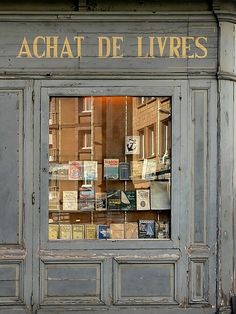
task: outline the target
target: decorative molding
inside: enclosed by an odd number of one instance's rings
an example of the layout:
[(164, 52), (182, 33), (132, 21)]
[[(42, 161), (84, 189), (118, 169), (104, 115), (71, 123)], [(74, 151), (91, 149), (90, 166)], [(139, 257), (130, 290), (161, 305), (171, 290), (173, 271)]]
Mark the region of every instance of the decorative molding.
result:
[(217, 17), (220, 22), (227, 22), (236, 23), (236, 12), (233, 12), (221, 10), (215, 10), (214, 13), (215, 13)]
[[(2, 260), (0, 262), (0, 285), (3, 289), (0, 288), (0, 307), (4, 304), (8, 303), (13, 304), (23, 304), (23, 293), (24, 295), (23, 288), (23, 261), (9, 260), (6, 261)], [(1, 270), (2, 269), (5, 271), (1, 272)], [(5, 288), (7, 290), (4, 290), (4, 286)], [(3, 296), (2, 292), (4, 292)], [(14, 273), (15, 270), (15, 275)], [(14, 294), (12, 293), (15, 292)]]
[(25, 249), (21, 249), (18, 247), (14, 248), (9, 246), (9, 247), (0, 248), (0, 261), (8, 260), (15, 261), (24, 260), (26, 257), (27, 253)]
[(187, 22), (191, 21), (208, 22), (214, 22), (215, 20), (214, 15), (210, 12), (206, 11), (196, 12), (173, 12), (175, 11), (153, 13), (151, 12), (128, 12), (84, 12), (69, 12), (65, 13), (59, 12), (46, 12), (42, 13), (34, 12), (11, 12), (5, 11), (7, 12), (0, 12), (0, 22), (10, 21), (12, 22), (19, 21), (36, 22), (40, 21), (65, 22), (87, 21), (117, 22), (148, 21), (155, 21), (153, 22), (162, 21), (172, 22), (174, 21)]
[(232, 311), (230, 306), (223, 306), (219, 308), (219, 313), (222, 314), (232, 314)]
[(53, 72), (41, 71), (37, 71), (37, 74), (32, 72), (26, 71), (21, 72), (17, 71), (13, 72), (4, 71), (4, 73), (0, 73), (0, 80), (7, 79), (13, 80), (17, 79), (42, 79), (46, 80), (59, 79), (71, 79), (75, 80), (82, 79), (104, 79), (102, 80), (109, 79), (120, 79), (128, 80), (132, 79), (139, 80), (149, 79), (157, 80), (155, 79), (161, 80), (188, 79), (192, 79), (196, 80), (209, 78), (210, 79), (216, 79), (216, 69), (212, 69), (208, 71), (204, 70), (200, 71), (198, 70), (195, 72), (186, 72), (182, 73), (172, 72), (167, 73), (165, 72), (130, 72), (132, 71), (126, 73), (121, 71), (122, 72), (115, 71), (115, 70), (110, 73), (104, 71), (100, 73), (93, 71), (85, 71), (87, 72), (79, 71), (78, 72), (72, 71), (64, 72), (63, 70), (59, 72)]
[[(105, 305), (103, 287), (105, 283), (104, 280), (104, 264), (102, 260), (96, 260), (84, 259), (80, 261), (73, 259), (65, 261), (65, 260), (41, 261), (41, 274), (40, 278), (41, 292), (41, 303), (45, 305), (71, 305), (69, 304), (77, 305), (81, 304), (88, 305)], [(63, 284), (67, 286), (67, 291), (63, 289)], [(71, 291), (71, 295), (68, 295), (68, 288)], [(77, 294), (73, 291), (77, 286)], [(90, 285), (91, 290), (88, 290), (88, 286), (85, 285)], [(97, 276), (93, 277), (93, 276), (95, 271)], [(50, 287), (51, 292), (47, 293)], [(48, 272), (52, 272), (51, 276)], [(93, 288), (93, 282), (95, 286)]]
[(236, 82), (236, 74), (232, 73), (224, 72), (218, 72), (217, 76), (219, 80), (227, 80)]
[(191, 259), (194, 259), (199, 257), (206, 259), (210, 257), (211, 252), (210, 248), (206, 245), (198, 244), (200, 245), (196, 244), (195, 245), (191, 245), (188, 249), (188, 254)]
[(191, 200), (192, 204), (192, 208), (191, 212), (192, 216), (191, 222), (192, 230), (192, 242), (198, 244), (206, 245), (207, 233), (207, 222), (206, 218), (207, 206), (207, 166), (208, 132), (207, 120), (208, 110), (208, 90), (200, 87), (194, 88), (192, 85), (190, 90), (191, 100), (191, 160), (193, 172), (192, 185), (192, 195)]
[(191, 303), (199, 303), (201, 304), (208, 303), (209, 287), (209, 270), (208, 259), (204, 257), (195, 257), (189, 259), (190, 282), (189, 297), (190, 304)]
[[(113, 297), (115, 305), (120, 305), (163, 304), (177, 305), (176, 296), (177, 268), (176, 264), (178, 256), (173, 256), (173, 261), (166, 256), (166, 260), (157, 259), (152, 257), (146, 257), (146, 259), (128, 258), (124, 259), (116, 258), (113, 261)], [(146, 288), (152, 283), (148, 280), (152, 272), (154, 277), (156, 275), (153, 273), (154, 269), (157, 277), (156, 281), (163, 289), (168, 287), (170, 288), (162, 296), (162, 292), (158, 291), (158, 285), (152, 288), (156, 289), (155, 296), (151, 288)], [(132, 277), (135, 268), (136, 277)], [(145, 273), (143, 273), (143, 269), (146, 269)], [(133, 278), (129, 280), (129, 276)], [(169, 280), (169, 286), (168, 285), (168, 278)], [(129, 283), (127, 286), (127, 280)]]

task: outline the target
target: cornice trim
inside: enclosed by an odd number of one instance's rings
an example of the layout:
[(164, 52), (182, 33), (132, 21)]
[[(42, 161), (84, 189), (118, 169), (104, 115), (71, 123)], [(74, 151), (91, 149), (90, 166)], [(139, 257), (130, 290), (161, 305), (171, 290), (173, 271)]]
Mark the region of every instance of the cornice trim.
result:
[(214, 11), (220, 23), (221, 22), (227, 22), (236, 23), (236, 12), (232, 12), (219, 10), (216, 10)]
[(33, 22), (47, 21), (58, 22), (78, 22), (76, 21), (85, 22), (89, 21), (94, 22), (98, 21), (109, 22), (130, 22), (134, 21), (153, 22), (158, 22), (163, 21), (172, 23), (173, 21), (186, 22), (190, 21), (201, 22), (214, 22), (215, 19), (212, 13), (207, 11), (197, 12), (175, 12), (172, 11), (168, 12), (92, 12), (94, 13), (86, 12), (64, 12), (66, 13), (60, 12), (0, 12), (0, 22), (9, 21), (16, 22), (14, 21)]
[(227, 80), (236, 82), (236, 74), (227, 72), (219, 72), (217, 75), (218, 79), (221, 80)]
[(156, 73), (148, 72), (126, 72), (118, 71), (109, 73), (107, 72), (91, 72), (87, 71), (83, 73), (71, 71), (67, 72), (52, 72), (46, 73), (45, 71), (40, 73), (38, 70), (37, 74), (27, 71), (5, 71), (0, 73), (0, 80), (3, 79), (49, 79), (47, 80), (56, 79), (86, 79), (105, 79), (119, 79), (117, 80), (126, 79), (132, 79), (141, 80), (145, 79), (154, 80), (158, 79), (163, 80), (184, 79), (205, 79), (207, 78), (216, 79), (216, 71), (208, 72), (194, 72), (192, 73), (188, 72), (179, 73), (173, 72), (169, 73), (161, 72)]

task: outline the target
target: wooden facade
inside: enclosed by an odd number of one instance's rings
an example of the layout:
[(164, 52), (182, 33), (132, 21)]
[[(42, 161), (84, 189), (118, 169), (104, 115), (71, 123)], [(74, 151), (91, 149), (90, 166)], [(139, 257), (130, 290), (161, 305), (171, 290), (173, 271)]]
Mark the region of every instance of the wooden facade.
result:
[[(235, 133), (235, 85), (236, 79), (235, 54), (236, 8), (233, 2), (203, 1), (163, 4), (150, 1), (128, 4), (122, 2), (110, 5), (108, 1), (81, 1), (69, 4), (63, 1), (46, 4), (35, 2), (34, 6), (26, 1), (21, 12), (14, 11), (16, 3), (0, 4), (0, 214), (0, 313), (35, 313), (44, 314), (89, 313), (160, 314), (179, 313), (231, 313), (231, 299), (236, 295), (235, 272), (235, 162), (236, 158)], [(49, 103), (59, 98), (74, 99), (79, 96), (108, 97), (166, 97), (172, 100), (172, 180), (171, 203), (171, 240), (142, 239), (97, 241), (84, 239), (80, 241), (48, 241), (48, 181), (49, 153), (48, 132), (54, 128), (49, 126), (50, 112)], [(99, 119), (94, 123), (97, 139), (102, 137), (102, 125)], [(90, 121), (91, 117), (82, 115), (76, 123), (80, 126)], [(133, 115), (138, 122), (136, 133), (143, 128), (141, 116)], [(150, 125), (156, 123), (150, 106), (145, 117), (150, 116)], [(77, 142), (80, 155), (84, 154), (83, 143)], [(110, 120), (117, 118), (112, 112)], [(97, 154), (102, 158), (98, 149)]]

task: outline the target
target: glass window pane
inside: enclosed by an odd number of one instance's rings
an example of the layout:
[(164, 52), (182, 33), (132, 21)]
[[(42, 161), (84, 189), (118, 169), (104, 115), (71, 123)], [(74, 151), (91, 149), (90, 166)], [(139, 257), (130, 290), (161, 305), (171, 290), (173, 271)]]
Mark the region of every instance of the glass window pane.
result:
[(93, 97), (51, 97), (49, 107), (49, 189), (48, 200), (49, 222), (49, 240), (81, 240), (86, 239), (101, 240), (118, 239), (122, 240), (131, 239), (170, 239), (170, 223), (171, 163), (171, 99), (167, 97), (145, 97), (115, 96)]

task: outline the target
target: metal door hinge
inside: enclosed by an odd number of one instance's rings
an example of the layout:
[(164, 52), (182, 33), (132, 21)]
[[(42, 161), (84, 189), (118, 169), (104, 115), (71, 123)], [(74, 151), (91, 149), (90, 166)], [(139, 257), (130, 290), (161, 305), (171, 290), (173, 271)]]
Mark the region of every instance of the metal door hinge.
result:
[(31, 294), (30, 303), (30, 304), (33, 309), (34, 304), (33, 299), (33, 294)]
[(32, 101), (34, 104), (35, 100), (35, 93), (36, 92), (32, 91)]
[(35, 192), (33, 192), (32, 195), (32, 205), (36, 204), (35, 203)]

